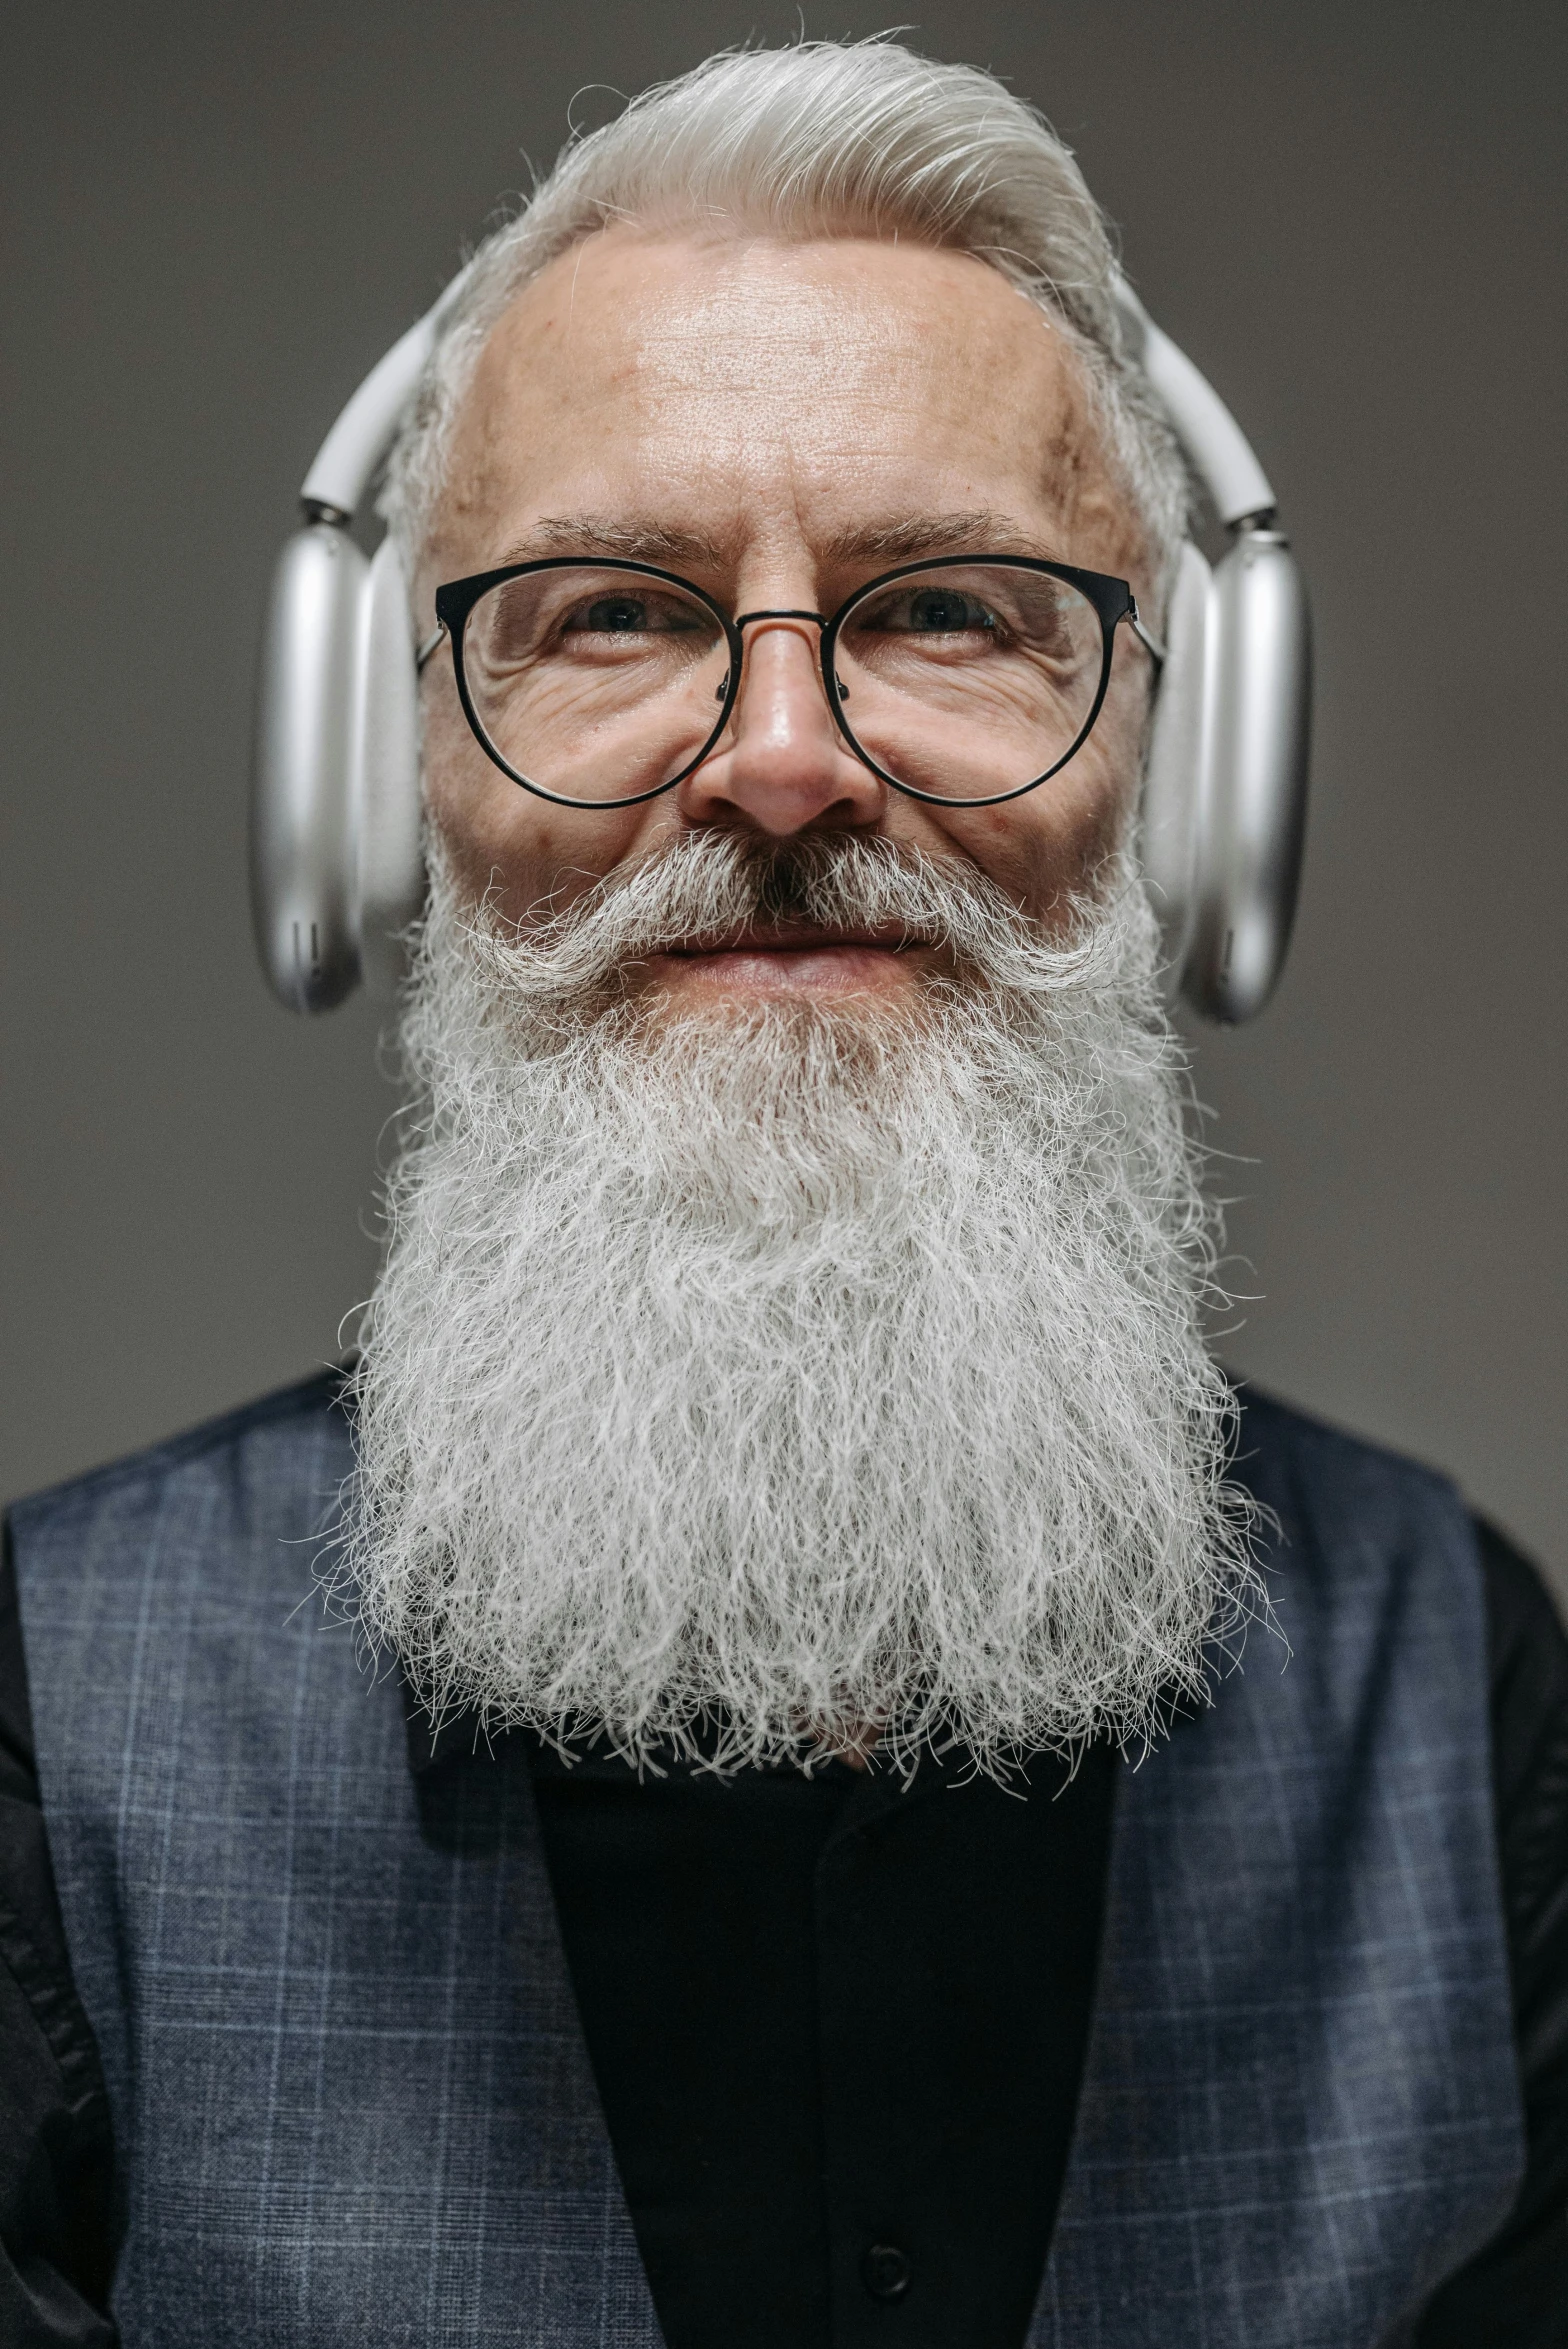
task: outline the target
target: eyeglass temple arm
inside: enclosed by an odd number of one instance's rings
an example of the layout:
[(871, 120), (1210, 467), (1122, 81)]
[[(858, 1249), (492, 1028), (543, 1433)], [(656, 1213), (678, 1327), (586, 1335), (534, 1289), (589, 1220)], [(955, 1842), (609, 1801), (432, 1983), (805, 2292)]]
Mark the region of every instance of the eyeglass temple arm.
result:
[(446, 623), (441, 622), (430, 636), (419, 646), (415, 657), (416, 673), (421, 673), (436, 650), (447, 635)]
[(1149, 653), (1158, 668), (1163, 668), (1167, 658), (1167, 650), (1144, 625), (1134, 604), (1125, 615), (1134, 633)]

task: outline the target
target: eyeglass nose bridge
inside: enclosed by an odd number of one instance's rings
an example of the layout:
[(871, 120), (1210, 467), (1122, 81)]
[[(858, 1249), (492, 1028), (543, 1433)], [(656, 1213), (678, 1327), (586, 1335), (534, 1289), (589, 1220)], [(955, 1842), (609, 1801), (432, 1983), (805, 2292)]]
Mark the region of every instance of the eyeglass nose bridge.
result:
[(737, 616), (734, 625), (739, 630), (761, 620), (799, 620), (811, 622), (825, 629), (828, 624), (826, 616), (814, 611), (781, 608), (777, 609), (762, 609)]
[[(768, 621), (801, 621), (811, 623), (825, 630), (829, 624), (828, 617), (816, 611), (791, 608), (763, 608), (736, 616), (733, 626), (737, 634), (753, 623)], [(715, 698), (722, 702), (728, 695), (731, 680), (727, 678), (719, 687)], [(840, 684), (838, 690), (841, 699), (847, 699), (847, 690)]]

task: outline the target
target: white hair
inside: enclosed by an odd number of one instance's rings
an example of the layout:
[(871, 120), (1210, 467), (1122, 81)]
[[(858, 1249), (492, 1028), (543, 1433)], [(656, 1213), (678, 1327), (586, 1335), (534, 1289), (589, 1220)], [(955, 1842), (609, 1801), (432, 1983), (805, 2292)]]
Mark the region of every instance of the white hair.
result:
[[(1137, 880), (1123, 869), (1066, 940), (1048, 940), (979, 869), (855, 835), (774, 844), (701, 830), (602, 882), (562, 915), (516, 931), (462, 901), (439, 857), (403, 1038), (419, 1105), (390, 1189), (391, 1250), (366, 1322), (357, 1380), (359, 1479), (339, 1585), (372, 1644), (400, 1655), (437, 1716), (472, 1705), (490, 1726), (526, 1722), (557, 1738), (598, 1735), (642, 1758), (718, 1720), (720, 1764), (823, 1755), (881, 1729), (881, 1758), (909, 1769), (924, 1746), (955, 1734), (986, 1771), (1043, 1746), (1073, 1752), (1098, 1731), (1135, 1743), (1155, 1732), (1175, 1692), (1204, 1690), (1206, 1643), (1236, 1628), (1253, 1600), (1243, 1498), (1225, 1484), (1230, 1398), (1198, 1326), (1215, 1234), (1184, 1127), (1180, 1053), (1158, 1006), (1155, 925)], [(678, 1017), (624, 987), (626, 966), (671, 939), (734, 928), (762, 912), (848, 927), (889, 920), (953, 956), (952, 976), (924, 980), (916, 1014), (880, 1016), (861, 999)]]
[(441, 489), (454, 418), (488, 335), (517, 292), (557, 256), (617, 220), (670, 229), (696, 225), (798, 239), (836, 234), (902, 238), (971, 254), (997, 269), (1045, 312), (1080, 362), (1108, 459), (1144, 531), (1160, 593), (1171, 576), (1189, 508), (1188, 480), (1169, 423), (1125, 342), (1114, 296), (1115, 257), (1107, 226), (1069, 150), (1037, 112), (980, 68), (931, 61), (888, 39), (856, 43), (819, 42), (718, 54), (688, 74), (644, 92), (612, 123), (570, 143), (521, 211), (482, 243), (448, 317), (390, 463), (380, 508), (399, 541), (410, 577)]

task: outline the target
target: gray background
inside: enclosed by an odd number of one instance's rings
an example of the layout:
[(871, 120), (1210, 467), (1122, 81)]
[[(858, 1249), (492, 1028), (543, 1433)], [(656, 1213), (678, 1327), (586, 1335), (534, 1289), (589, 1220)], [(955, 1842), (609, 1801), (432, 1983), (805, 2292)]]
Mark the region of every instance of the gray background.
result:
[[(591, 123), (628, 92), (736, 37), (793, 35), (797, 11), (699, 0), (567, 10), (493, 5), (55, 5), (14, 15), (3, 65), (9, 556), (1, 570), (5, 1173), (0, 1492), (60, 1477), (299, 1374), (324, 1357), (373, 1275), (372, 1172), (390, 1097), (375, 1068), (378, 1015), (362, 1002), (308, 1027), (271, 1006), (252, 967), (242, 869), (248, 716), (258, 609), (304, 466), (344, 397), (443, 281), (498, 199), (556, 151), (572, 104)], [(1200, 1040), (1199, 1086), (1215, 1111), (1245, 1312), (1228, 1357), (1308, 1405), (1446, 1465), (1568, 1585), (1564, 1419), (1564, 314), (1564, 10), (1509, 5), (939, 3), (920, 12), (918, 45), (1000, 69), (1073, 140), (1151, 307), (1231, 399), (1271, 470), (1316, 592), (1322, 677), (1308, 877), (1294, 961), (1278, 1003), (1254, 1030)], [(882, 12), (839, 0), (809, 33), (877, 30)]]

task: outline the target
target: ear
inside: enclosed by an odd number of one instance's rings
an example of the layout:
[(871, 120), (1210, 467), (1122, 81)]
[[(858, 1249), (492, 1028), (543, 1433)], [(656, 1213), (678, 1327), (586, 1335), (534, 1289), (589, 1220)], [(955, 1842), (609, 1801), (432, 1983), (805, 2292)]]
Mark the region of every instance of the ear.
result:
[(1167, 655), (1156, 694), (1145, 765), (1140, 818), (1140, 861), (1145, 883), (1162, 928), (1168, 988), (1174, 994), (1182, 978), (1193, 929), (1212, 703), (1213, 583), (1209, 565), (1191, 540), (1184, 542), (1166, 620)]
[(407, 961), (402, 937), (421, 909), (425, 888), (422, 836), (421, 748), (415, 654), (408, 588), (397, 546), (389, 533), (372, 560), (363, 601), (359, 701), (354, 770), (360, 958), (371, 991), (384, 996), (394, 993)]

